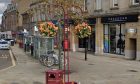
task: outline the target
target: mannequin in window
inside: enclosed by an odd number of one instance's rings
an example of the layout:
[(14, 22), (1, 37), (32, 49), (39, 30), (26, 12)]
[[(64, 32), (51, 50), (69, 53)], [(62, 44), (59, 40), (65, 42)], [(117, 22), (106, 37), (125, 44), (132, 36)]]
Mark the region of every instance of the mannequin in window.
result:
[(117, 43), (117, 48), (121, 48), (122, 40), (120, 37)]
[(121, 50), (122, 46), (123, 41), (121, 37), (121, 34), (119, 34), (119, 38), (117, 42), (117, 53), (120, 53), (120, 48)]

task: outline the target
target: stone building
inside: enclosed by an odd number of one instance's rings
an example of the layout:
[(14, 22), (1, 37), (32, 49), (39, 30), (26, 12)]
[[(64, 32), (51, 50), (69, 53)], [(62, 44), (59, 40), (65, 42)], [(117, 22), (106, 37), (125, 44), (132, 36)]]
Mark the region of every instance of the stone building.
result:
[(30, 4), (33, 3), (31, 2), (35, 0), (15, 0), (13, 1), (17, 4), (16, 5), (19, 15), (18, 13), (19, 18), (18, 16), (18, 22), (19, 28), (24, 29), (22, 28), (23, 24), (22, 26), (23, 22), (23, 19), (22, 14), (25, 13), (29, 8), (30, 10)]
[(18, 25), (18, 12), (16, 8), (16, 4), (12, 3), (10, 4), (8, 4), (7, 8), (4, 12), (2, 18), (2, 25), (1, 23), (2, 27), (2, 31), (11, 31), (13, 37), (16, 37)]
[[(34, 32), (33, 28), (34, 30), (34, 26), (36, 26), (37, 22), (42, 21), (46, 20), (45, 19), (45, 14), (41, 12), (42, 9), (46, 9), (45, 8), (41, 8), (44, 6), (42, 2), (45, 2), (42, 0), (15, 0), (16, 4), (17, 4), (17, 8), (19, 13), (19, 26), (21, 30), (25, 29), (30, 32), (30, 35), (33, 35), (34, 34), (33, 30)], [(44, 13), (44, 10), (43, 11)]]
[[(135, 59), (140, 60), (139, 53), (140, 55), (140, 49), (139, 45), (140, 41), (139, 28), (140, 27), (139, 22), (139, 18), (140, 18), (139, 14), (140, 4), (139, 0), (82, 0), (84, 1), (83, 4), (85, 10), (88, 10), (88, 16), (89, 14), (87, 21), (90, 25), (92, 28), (92, 34), (89, 38), (88, 45), (88, 50), (92, 52), (95, 52), (95, 54), (99, 54), (104, 55), (109, 54), (109, 55), (113, 54), (124, 56), (128, 59)], [(32, 26), (30, 23), (30, 28), (31, 28), (36, 25), (36, 22), (44, 21), (48, 20), (47, 14), (46, 12), (48, 11), (47, 8), (43, 2), (39, 2), (43, 0), (39, 0), (33, 1), (31, 0), (15, 0), (19, 2), (18, 3), (19, 14), (23, 16), (19, 16), (25, 20), (20, 20), (20, 21), (24, 21), (26, 22), (25, 23), (29, 21), (32, 22)], [(74, 51), (78, 51), (83, 50), (85, 45), (84, 43), (84, 39), (77, 38), (72, 30), (74, 27), (73, 23), (70, 27), (71, 33), (70, 31), (71, 50)], [(26, 20), (28, 19), (28, 14), (30, 14), (30, 20)], [(20, 22), (21, 24), (24, 23), (24, 22)], [(23, 5), (24, 3), (24, 7)]]
[(87, 0), (87, 4), (89, 13), (90, 13), (90, 17), (92, 17), (96, 18), (96, 22), (93, 28), (94, 28), (95, 32), (95, 54), (103, 54), (101, 55), (108, 54), (115, 54), (123, 56), (128, 59), (135, 59), (140, 60), (140, 55), (139, 57), (140, 51), (140, 46), (139, 48), (140, 43), (139, 26), (140, 28), (139, 22), (140, 24), (139, 15), (140, 4), (139, 0)]
[[(38, 23), (42, 22), (51, 21), (55, 24), (56, 24), (58, 20), (58, 16), (59, 16), (57, 13), (56, 14), (54, 10), (57, 9), (57, 10), (59, 9), (62, 14), (62, 15), (59, 19), (62, 18), (60, 19), (64, 19), (64, 17), (63, 12), (64, 12), (61, 7), (57, 8), (55, 6), (51, 5), (53, 7), (49, 8), (49, 5), (43, 0), (35, 0), (33, 1), (29, 4), (28, 2), (28, 6), (30, 7), (26, 8), (26, 11), (24, 10), (21, 15), (22, 15), (22, 27), (28, 30), (29, 32), (30, 30), (31, 35), (35, 35), (35, 30), (34, 32), (35, 25), (36, 27)], [(72, 19), (70, 23), (69, 21), (70, 25), (72, 23)], [(71, 25), (72, 28), (75, 28), (73, 27), (75, 26)], [(78, 10), (84, 9), (82, 8)], [(71, 36), (73, 35), (71, 32)], [(75, 44), (74, 42), (73, 40), (73, 44)], [(50, 1), (51, 3), (51, 0)]]

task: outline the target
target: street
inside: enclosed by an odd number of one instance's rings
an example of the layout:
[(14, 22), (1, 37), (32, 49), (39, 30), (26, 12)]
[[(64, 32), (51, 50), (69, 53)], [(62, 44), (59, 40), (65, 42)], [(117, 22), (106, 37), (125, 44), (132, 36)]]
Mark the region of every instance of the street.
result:
[(13, 66), (13, 61), (12, 57), (10, 53), (10, 50), (0, 50), (0, 70), (8, 68), (12, 66)]
[[(70, 76), (70, 80), (80, 82), (80, 84), (140, 84), (140, 63), (139, 61), (127, 60), (122, 58), (106, 56), (97, 56), (92, 54), (88, 54), (87, 57), (88, 58), (87, 61), (84, 61), (84, 53), (80, 52), (70, 52), (70, 69), (71, 71)], [(25, 53), (23, 49), (18, 48), (18, 46), (16, 45), (12, 47), (12, 50), (17, 60), (16, 62), (16, 66), (13, 67), (5, 70), (0, 71), (0, 84), (45, 84), (46, 76), (45, 78), (45, 73), (49, 68), (46, 67), (40, 64), (38, 60), (32, 57), (31, 57), (29, 53)]]
[(0, 49), (5, 49), (10, 48), (10, 50), (0, 50), (0, 84), (62, 84), (62, 82), (68, 84), (74, 83), (79, 84), (140, 84), (140, 0), (0, 0)]

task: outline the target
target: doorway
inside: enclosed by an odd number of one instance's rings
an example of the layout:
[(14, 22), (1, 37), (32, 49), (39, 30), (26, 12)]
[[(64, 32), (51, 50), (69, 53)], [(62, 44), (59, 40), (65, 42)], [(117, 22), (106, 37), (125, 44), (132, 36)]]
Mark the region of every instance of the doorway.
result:
[(130, 39), (130, 44), (132, 44), (128, 46), (130, 46), (130, 52), (133, 57), (132, 58), (134, 61), (136, 58), (136, 54), (137, 48), (136, 44), (137, 46), (137, 40), (135, 39)]

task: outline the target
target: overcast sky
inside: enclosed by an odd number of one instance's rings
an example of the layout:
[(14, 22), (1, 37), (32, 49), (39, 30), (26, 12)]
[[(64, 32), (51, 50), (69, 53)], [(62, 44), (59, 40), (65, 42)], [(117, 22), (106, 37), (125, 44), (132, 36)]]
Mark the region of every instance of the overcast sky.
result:
[(2, 14), (6, 8), (8, 3), (10, 3), (11, 0), (0, 0), (0, 24), (1, 22), (1, 18)]

